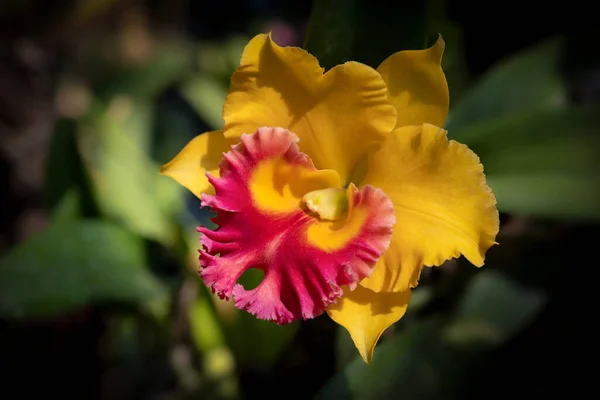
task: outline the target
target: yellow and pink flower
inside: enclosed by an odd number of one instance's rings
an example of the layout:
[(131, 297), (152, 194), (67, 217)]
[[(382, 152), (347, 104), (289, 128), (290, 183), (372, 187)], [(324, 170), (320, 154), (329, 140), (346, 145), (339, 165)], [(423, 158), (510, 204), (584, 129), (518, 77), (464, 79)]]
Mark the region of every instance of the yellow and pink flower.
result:
[[(370, 362), (375, 345), (384, 330), (403, 316), (423, 266), (439, 266), (446, 260), (464, 255), (472, 264), (482, 267), (486, 251), (494, 244), (499, 225), (495, 199), (487, 184), (478, 157), (464, 145), (448, 139), (443, 127), (449, 107), (448, 87), (440, 64), (445, 45), (441, 37), (432, 48), (419, 51), (402, 51), (389, 56), (376, 70), (357, 62), (347, 62), (324, 73), (317, 60), (301, 48), (277, 46), (267, 34), (254, 37), (243, 52), (240, 64), (231, 79), (231, 87), (223, 108), (224, 129), (197, 135), (162, 171), (199, 196), (202, 204), (217, 212), (215, 231), (200, 226), (202, 248), (200, 252), (201, 278), (222, 298), (233, 298), (236, 306), (266, 320), (282, 324), (315, 317), (326, 311), (332, 319), (347, 329), (365, 362)], [(254, 289), (248, 291), (235, 282), (250, 267), (263, 270), (265, 279)]]

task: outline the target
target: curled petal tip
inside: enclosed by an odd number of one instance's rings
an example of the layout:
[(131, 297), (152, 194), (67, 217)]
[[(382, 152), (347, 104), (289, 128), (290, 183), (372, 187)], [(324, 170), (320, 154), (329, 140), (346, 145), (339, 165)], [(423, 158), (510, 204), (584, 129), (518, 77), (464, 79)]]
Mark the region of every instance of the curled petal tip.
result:
[(242, 285), (237, 284), (234, 288), (233, 294), (235, 299), (235, 304), (237, 308), (247, 311), (260, 319), (265, 320), (272, 321), (280, 325), (284, 325), (292, 322), (296, 318), (288, 309), (277, 297), (273, 296), (273, 289), (267, 282), (252, 290), (245, 290)]
[(214, 131), (201, 134), (197, 136), (192, 140), (169, 162), (160, 168), (160, 173), (173, 179), (188, 189), (197, 196), (210, 189), (210, 184), (205, 176), (205, 172), (218, 170), (218, 165), (220, 158), (220, 153), (228, 148), (228, 143), (224, 136), (222, 131)]

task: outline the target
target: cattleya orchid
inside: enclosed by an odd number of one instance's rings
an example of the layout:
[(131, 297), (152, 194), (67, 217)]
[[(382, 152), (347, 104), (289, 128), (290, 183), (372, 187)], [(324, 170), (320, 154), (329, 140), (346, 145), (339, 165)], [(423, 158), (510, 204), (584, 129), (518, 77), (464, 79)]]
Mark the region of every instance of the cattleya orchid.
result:
[[(325, 312), (349, 332), (362, 358), (368, 363), (381, 333), (403, 316), (424, 266), (439, 266), (447, 260), (464, 255), (473, 265), (483, 266), (485, 252), (494, 244), (499, 225), (495, 196), (487, 185), (478, 157), (464, 145), (448, 139), (443, 128), (449, 105), (448, 88), (441, 64), (445, 44), (441, 37), (428, 50), (396, 52), (375, 69), (357, 62), (347, 62), (324, 73), (317, 60), (302, 48), (277, 46), (267, 34), (259, 34), (246, 45), (239, 65), (231, 79), (231, 86), (223, 108), (224, 130), (203, 133), (195, 138), (160, 171), (189, 189), (216, 213), (214, 231), (200, 226), (202, 248), (200, 252), (201, 279), (223, 299), (233, 298), (236, 306), (261, 318), (281, 324), (315, 317)], [(264, 279), (255, 289), (247, 290), (236, 281), (250, 267), (264, 271)]]

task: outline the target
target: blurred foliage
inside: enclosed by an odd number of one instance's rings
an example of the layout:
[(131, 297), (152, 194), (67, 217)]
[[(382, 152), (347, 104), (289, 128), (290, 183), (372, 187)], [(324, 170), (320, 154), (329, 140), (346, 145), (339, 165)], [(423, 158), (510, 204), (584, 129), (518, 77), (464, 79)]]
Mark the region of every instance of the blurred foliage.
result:
[(467, 369), (477, 366), (477, 358), (485, 356), (485, 351), (500, 345), (530, 321), (543, 305), (544, 298), (542, 294), (521, 287), (494, 271), (483, 271), (472, 279), (455, 311), (448, 318), (432, 317), (413, 324), (398, 335), (377, 348), (371, 365), (366, 365), (357, 359), (348, 365), (341, 374), (332, 379), (322, 390), (317, 398), (351, 398), (355, 399), (394, 398), (400, 392), (405, 399), (440, 398), (448, 395)]
[(600, 198), (599, 168), (600, 144), (597, 132), (600, 121), (598, 106), (580, 107), (568, 103), (564, 80), (560, 73), (561, 40), (555, 39), (503, 61), (480, 79), (451, 110), (446, 127), (451, 137), (469, 146), (480, 156), (490, 185), (494, 191), (501, 211), (521, 213), (546, 217), (587, 218), (598, 218), (600, 210), (597, 205)]
[[(43, 233), (17, 247), (7, 256), (3, 258), (0, 264), (0, 314), (6, 317), (21, 318), (52, 314), (72, 309), (92, 302), (103, 301), (130, 302), (153, 307), (159, 302), (164, 301), (165, 289), (161, 283), (146, 270), (142, 243), (139, 237), (117, 226), (101, 221), (70, 221), (66, 218), (60, 218)], [(163, 305), (157, 312), (163, 312), (167, 310)]]
[(121, 222), (133, 231), (145, 237), (165, 243), (175, 237), (174, 215), (181, 203), (180, 189), (176, 183), (162, 178), (156, 173), (160, 165), (148, 157), (151, 145), (150, 138), (153, 107), (146, 102), (135, 102), (133, 98), (122, 95), (114, 98), (107, 107), (92, 107), (91, 113), (83, 122), (78, 137), (84, 161), (94, 182), (95, 195), (103, 214)]
[[(317, 57), (322, 67), (327, 69), (347, 61), (359, 61), (375, 68), (390, 55), (401, 50), (424, 48), (427, 42), (427, 26), (429, 2), (404, 2), (388, 3), (359, 0), (321, 0), (314, 3), (304, 47), (308, 51)], [(375, 32), (379, 40), (373, 40), (373, 36), (365, 34), (368, 32)]]
[[(451, 109), (446, 126), (450, 137), (470, 146), (480, 157), (504, 218), (498, 246), (492, 249), (482, 272), (466, 266), (462, 259), (450, 262), (441, 269), (427, 269), (405, 317), (384, 336), (369, 367), (360, 361), (346, 331), (337, 328), (325, 317), (281, 327), (259, 320), (216, 298), (197, 277), (199, 239), (195, 225), (212, 225), (208, 211), (199, 209), (198, 200), (157, 171), (194, 135), (222, 127), (221, 113), (231, 74), (237, 66), (243, 46), (255, 31), (271, 29), (276, 40), (299, 45), (308, 14), (260, 25), (265, 17), (255, 16), (251, 24), (231, 17), (226, 34), (215, 38), (205, 33), (198, 38), (178, 26), (174, 34), (159, 33), (143, 10), (153, 10), (159, 22), (168, 2), (90, 1), (48, 8), (49, 41), (96, 23), (105, 29), (98, 35), (80, 36), (52, 74), (57, 113), (47, 154), (44, 181), (45, 202), (50, 216), (47, 228), (8, 250), (0, 260), (0, 316), (5, 327), (0, 356), (35, 322), (47, 328), (59, 317), (83, 311), (90, 326), (99, 313), (104, 329), (93, 337), (93, 356), (106, 367), (105, 398), (219, 398), (281, 397), (282, 391), (296, 390), (297, 397), (340, 398), (462, 398), (475, 371), (534, 323), (556, 294), (568, 261), (553, 252), (564, 238), (544, 224), (551, 220), (565, 230), (577, 222), (599, 220), (599, 105), (574, 103), (563, 70), (566, 42), (556, 36), (503, 58), (481, 76), (471, 77), (461, 24), (445, 16), (445, 1), (387, 3), (362, 0), (315, 0), (303, 45), (327, 68), (352, 59), (376, 66), (393, 51), (424, 48), (439, 31), (447, 42), (444, 64), (451, 92)], [(35, 2), (11, 2), (1, 9), (3, 20), (27, 14)], [(263, 10), (276, 7), (273, 2), (247, 2), (244, 7)], [(262, 277), (244, 274), (240, 282), (247, 287), (255, 286)], [(223, 12), (242, 5), (214, 4)], [(209, 13), (204, 19), (224, 19)]]
[[(446, 122), (446, 129), (459, 135), (461, 130), (470, 125), (480, 122), (510, 115), (512, 113), (529, 112), (542, 109), (556, 109), (565, 104), (566, 100), (566, 88), (559, 72), (562, 41), (556, 39), (527, 50), (501, 62), (475, 83), (452, 110)], [(525, 88), (522, 82), (527, 82)], [(455, 136), (459, 141), (461, 136)]]

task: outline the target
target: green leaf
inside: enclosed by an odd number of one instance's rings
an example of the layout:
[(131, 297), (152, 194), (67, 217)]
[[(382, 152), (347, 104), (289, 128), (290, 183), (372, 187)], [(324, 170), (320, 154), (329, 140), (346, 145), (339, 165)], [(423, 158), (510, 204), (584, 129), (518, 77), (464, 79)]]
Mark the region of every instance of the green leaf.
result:
[(80, 203), (79, 192), (73, 189), (65, 193), (62, 199), (57, 205), (54, 210), (52, 214), (52, 219), (53, 223), (72, 222), (80, 218)]
[(452, 398), (451, 390), (456, 384), (456, 379), (463, 379), (467, 370), (477, 367), (477, 361), (485, 354), (481, 349), (482, 342), (490, 350), (509, 339), (518, 331), (524, 328), (541, 310), (545, 297), (537, 291), (526, 288), (491, 270), (485, 270), (475, 275), (458, 307), (453, 320), (444, 325), (434, 319), (423, 321), (410, 325), (397, 336), (384, 342), (377, 346), (371, 365), (366, 365), (359, 357), (326, 384), (317, 397), (319, 399), (394, 399), (401, 395), (401, 399)]
[(77, 213), (87, 217), (94, 217), (100, 213), (92, 192), (92, 185), (84, 167), (77, 145), (76, 133), (77, 125), (75, 120), (63, 118), (56, 123), (46, 163), (46, 170), (45, 189), (47, 201), (51, 208), (58, 207), (63, 198), (71, 191), (76, 191), (79, 199)]
[(526, 110), (556, 109), (566, 103), (566, 96), (564, 83), (560, 75), (559, 62), (563, 45), (561, 41), (557, 39), (545, 43), (510, 58), (496, 66), (482, 77), (464, 96), (456, 106), (451, 106), (451, 110), (446, 123), (446, 128), (453, 137), (458, 137), (464, 129), (473, 124), (491, 118), (495, 118)]
[(122, 96), (115, 98), (107, 108), (97, 107), (89, 120), (89, 124), (79, 131), (79, 140), (86, 165), (93, 179), (96, 198), (103, 213), (145, 237), (170, 245), (176, 237), (174, 217), (183, 203), (181, 199), (183, 191), (175, 182), (159, 174), (160, 166), (148, 156), (151, 151), (150, 130), (153, 107), (149, 103)]
[(0, 316), (14, 318), (33, 317), (55, 314), (98, 302), (123, 302), (136, 304), (153, 309), (157, 302), (164, 300), (165, 290), (159, 281), (150, 274), (145, 268), (143, 243), (139, 238), (124, 230), (109, 223), (89, 220), (85, 221), (56, 223), (44, 232), (31, 238), (15, 248), (0, 261)]
[(577, 218), (600, 217), (600, 210), (597, 205), (600, 199), (600, 138), (597, 134), (597, 128), (600, 124), (600, 108), (596, 106), (577, 107), (573, 106), (559, 110), (541, 110), (528, 113), (521, 113), (485, 121), (467, 128), (457, 136), (457, 140), (466, 144), (478, 154), (484, 166), (489, 183), (497, 196), (499, 209), (506, 212), (515, 212), (546, 217)]
[(521, 173), (519, 174), (509, 174), (487, 175), (488, 182), (495, 194), (498, 202), (498, 206), (501, 211), (533, 215), (541, 217), (582, 219), (593, 218), (600, 219), (600, 182), (597, 175), (593, 175), (549, 173)]
[(151, 157), (161, 165), (170, 161), (191, 139), (193, 134), (197, 134), (207, 129), (199, 120), (197, 114), (184, 98), (179, 96), (169, 96), (162, 99), (156, 106), (154, 113), (154, 124)]
[(232, 350), (226, 345), (221, 326), (214, 309), (210, 304), (211, 300), (208, 294), (205, 290), (201, 290), (188, 311), (188, 316), (190, 323), (190, 331), (195, 347), (201, 354), (203, 361), (203, 367), (204, 377), (215, 390), (221, 394), (217, 398), (239, 398), (239, 393), (234, 356)]
[(397, 51), (411, 49), (424, 49), (427, 42), (427, 35), (434, 32), (427, 32), (427, 21), (428, 1), (414, 2), (385, 2), (369, 0), (314, 0), (304, 48), (318, 59), (321, 66), (327, 69), (347, 61), (358, 61), (376, 68), (386, 58)]
[(190, 331), (194, 344), (199, 351), (204, 353), (223, 346), (225, 341), (222, 330), (214, 310), (210, 303), (210, 298), (204, 293), (200, 293), (193, 302), (188, 312), (188, 316), (190, 323)]
[(503, 275), (493, 270), (486, 270), (475, 275), (469, 284), (451, 323), (445, 327), (443, 335), (448, 342), (461, 346), (476, 343), (484, 343), (490, 345), (498, 345), (506, 341), (530, 322), (533, 316), (539, 313), (546, 300), (545, 295), (538, 290), (522, 287)]
[(204, 41), (199, 45), (197, 60), (200, 71), (208, 76), (228, 82), (232, 74), (239, 65), (242, 52), (250, 38), (245, 35), (233, 35), (223, 40), (213, 41)]
[(487, 174), (496, 174), (545, 172), (594, 174), (600, 172), (600, 138), (597, 134), (597, 128), (600, 124), (600, 107), (596, 106), (577, 107), (574, 106), (559, 110), (544, 110), (517, 114), (501, 118), (487, 120), (466, 129), (455, 135), (456, 140), (469, 146), (481, 159)]
[[(140, 66), (111, 71), (106, 78), (99, 81), (95, 86), (95, 92), (97, 96), (108, 101), (116, 95), (127, 95), (142, 99), (152, 98), (158, 95), (170, 85), (176, 84), (187, 72), (191, 71), (192, 61), (188, 45), (182, 42), (156, 43), (156, 49), (152, 59)], [(107, 70), (115, 65), (106, 65)]]
[(219, 81), (206, 75), (196, 75), (182, 84), (181, 89), (182, 96), (190, 103), (201, 118), (214, 129), (221, 129), (224, 124), (222, 113), (223, 106), (227, 93), (227, 88)]

